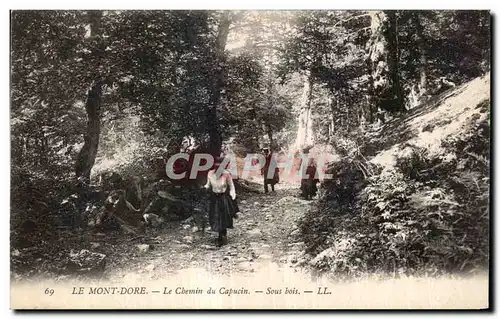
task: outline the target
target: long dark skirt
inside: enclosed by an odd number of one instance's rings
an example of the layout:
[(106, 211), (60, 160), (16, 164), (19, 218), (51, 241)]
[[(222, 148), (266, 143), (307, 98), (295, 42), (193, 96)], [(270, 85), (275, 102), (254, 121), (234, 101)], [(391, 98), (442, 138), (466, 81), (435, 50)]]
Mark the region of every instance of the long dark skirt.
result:
[(318, 189), (316, 183), (317, 185), (317, 180), (315, 179), (302, 179), (301, 182), (301, 186), (300, 188), (302, 192), (302, 196), (306, 198), (307, 199), (314, 197), (317, 193)]
[(234, 204), (229, 194), (225, 193), (218, 194), (212, 192), (210, 200), (209, 215), (209, 219), (210, 225), (212, 230), (216, 232), (220, 232), (225, 230), (229, 228), (233, 228), (233, 217), (236, 213), (236, 209)]

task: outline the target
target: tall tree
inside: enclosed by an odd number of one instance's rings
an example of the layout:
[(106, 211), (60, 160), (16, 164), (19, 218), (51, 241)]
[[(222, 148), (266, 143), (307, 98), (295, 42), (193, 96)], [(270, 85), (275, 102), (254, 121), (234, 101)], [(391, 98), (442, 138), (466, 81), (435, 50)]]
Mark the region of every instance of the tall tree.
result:
[(424, 35), (423, 28), (419, 14), (419, 12), (413, 12), (411, 16), (411, 23), (414, 27), (416, 40), (419, 56), (419, 72), (420, 76), (418, 88), (418, 92), (419, 98), (426, 94), (427, 90), (427, 63), (426, 40)]
[(398, 67), (399, 59), (397, 16), (395, 11), (375, 11), (370, 13), (371, 17), (371, 37), (368, 43), (369, 50), (368, 55), (368, 61), (371, 68), (371, 74), (373, 90), (372, 95), (373, 103), (378, 109), (393, 112), (399, 112), (403, 110), (400, 76)]
[(220, 155), (222, 148), (222, 136), (217, 113), (217, 109), (220, 103), (221, 91), (223, 88), (225, 80), (225, 72), (224, 67), (226, 58), (225, 54), (225, 50), (231, 23), (231, 15), (230, 11), (223, 11), (220, 15), (215, 46), (215, 57), (217, 64), (214, 70), (214, 78), (208, 107), (207, 118), (208, 130), (210, 138), (209, 150), (212, 155), (216, 156)]
[(86, 131), (84, 135), (84, 144), (77, 157), (75, 172), (77, 178), (82, 177), (90, 179), (91, 170), (95, 162), (98, 149), (101, 126), (101, 109), (103, 89), (103, 79), (101, 74), (102, 62), (105, 48), (102, 41), (102, 29), (101, 27), (102, 11), (90, 11), (88, 15), (90, 27), (90, 38), (93, 44), (91, 53), (95, 63), (95, 76), (94, 81), (87, 94), (87, 98), (85, 104), (85, 108), (87, 115), (87, 124)]

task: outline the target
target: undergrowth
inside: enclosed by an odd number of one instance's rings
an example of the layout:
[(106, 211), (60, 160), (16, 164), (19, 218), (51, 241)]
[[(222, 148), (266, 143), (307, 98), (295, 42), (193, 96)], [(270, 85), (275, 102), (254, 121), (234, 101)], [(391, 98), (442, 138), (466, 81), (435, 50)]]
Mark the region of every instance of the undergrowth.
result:
[(448, 138), (441, 143), (445, 153), (431, 156), (425, 148), (407, 146), (410, 150), (399, 157), (394, 168), (371, 167), (370, 174), (366, 174), (366, 168), (370, 166), (367, 161), (345, 158), (327, 171), (334, 177), (324, 184), (325, 194), (314, 208), (305, 216), (300, 225), (308, 253), (313, 257), (310, 263), (316, 269), (339, 275), (357, 276), (367, 272), (374, 273), (410, 274), (470, 273), (487, 267), (489, 258), (489, 141), (490, 135), (488, 119), (481, 122), (470, 119), (470, 123), (466, 123), (467, 130), (461, 135)]

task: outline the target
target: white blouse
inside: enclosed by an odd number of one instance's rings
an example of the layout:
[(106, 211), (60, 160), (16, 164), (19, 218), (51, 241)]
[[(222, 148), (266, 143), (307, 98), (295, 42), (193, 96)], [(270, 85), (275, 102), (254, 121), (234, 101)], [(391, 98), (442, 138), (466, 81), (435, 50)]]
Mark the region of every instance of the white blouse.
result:
[(207, 188), (211, 187), (214, 193), (222, 193), (226, 192), (228, 186), (229, 188), (229, 193), (233, 200), (236, 198), (235, 186), (234, 185), (231, 174), (226, 170), (223, 171), (221, 176), (218, 179), (215, 170), (209, 170), (207, 177), (207, 182), (203, 187), (209, 189)]

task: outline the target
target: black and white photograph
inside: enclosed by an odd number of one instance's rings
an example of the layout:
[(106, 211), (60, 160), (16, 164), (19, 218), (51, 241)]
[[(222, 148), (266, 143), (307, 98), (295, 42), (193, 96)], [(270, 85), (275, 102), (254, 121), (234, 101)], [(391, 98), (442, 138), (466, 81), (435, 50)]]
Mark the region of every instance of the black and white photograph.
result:
[(10, 9), (10, 305), (15, 310), (30, 309), (160, 309), (305, 309), (309, 310), (410, 309), (485, 310), (491, 307), (490, 145), (492, 14), (487, 10), (250, 10), (124, 9), (38, 10)]

